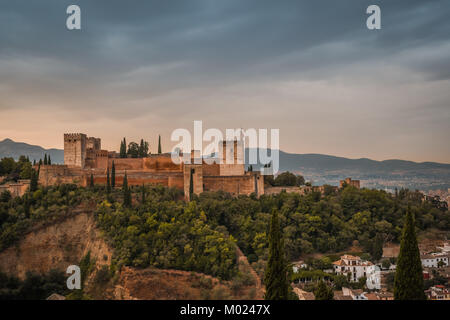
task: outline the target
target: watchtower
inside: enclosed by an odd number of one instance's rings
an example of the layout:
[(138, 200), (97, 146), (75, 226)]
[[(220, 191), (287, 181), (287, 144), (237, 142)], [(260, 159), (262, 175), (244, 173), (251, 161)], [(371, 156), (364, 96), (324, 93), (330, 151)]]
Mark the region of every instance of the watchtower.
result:
[(84, 168), (86, 156), (86, 140), (87, 138), (85, 134), (79, 133), (65, 133), (64, 136), (64, 164), (70, 166), (75, 167), (79, 167)]

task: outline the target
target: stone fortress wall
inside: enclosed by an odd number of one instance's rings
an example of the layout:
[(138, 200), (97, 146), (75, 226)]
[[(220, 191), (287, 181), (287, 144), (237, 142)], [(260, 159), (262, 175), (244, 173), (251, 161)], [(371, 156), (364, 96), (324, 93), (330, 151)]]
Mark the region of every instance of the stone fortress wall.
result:
[(259, 172), (245, 172), (243, 143), (236, 141), (222, 142), (221, 153), (213, 164), (208, 164), (201, 160), (195, 164), (194, 157), (199, 157), (199, 152), (193, 150), (191, 154), (191, 163), (182, 162), (178, 165), (171, 160), (171, 154), (152, 154), (145, 158), (119, 158), (116, 152), (101, 149), (101, 139), (88, 136), (82, 133), (65, 133), (64, 138), (64, 165), (47, 165), (40, 168), (39, 182), (46, 186), (67, 183), (74, 183), (81, 186), (88, 186), (92, 174), (95, 184), (106, 184), (107, 170), (112, 168), (113, 161), (116, 172), (116, 186), (121, 186), (126, 172), (129, 185), (156, 184), (177, 188), (184, 191), (185, 197), (189, 200), (191, 177), (193, 184), (193, 190), (196, 195), (206, 191), (217, 191), (221, 190), (236, 195), (264, 194), (264, 181)]

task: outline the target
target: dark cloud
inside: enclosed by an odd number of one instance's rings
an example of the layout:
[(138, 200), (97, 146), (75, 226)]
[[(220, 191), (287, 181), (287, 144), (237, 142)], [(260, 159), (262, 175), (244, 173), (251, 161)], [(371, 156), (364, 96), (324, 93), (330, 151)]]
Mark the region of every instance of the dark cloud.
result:
[[(224, 108), (223, 103), (238, 100), (237, 95), (248, 100), (247, 110), (252, 110), (253, 114), (243, 114), (242, 118), (253, 118), (256, 112), (267, 115), (272, 107), (257, 99), (272, 89), (280, 96), (273, 101), (283, 101), (285, 92), (280, 93), (282, 84), (294, 82), (320, 83), (320, 89), (325, 82), (356, 90), (374, 90), (399, 104), (392, 114), (399, 117), (406, 101), (391, 95), (390, 88), (379, 89), (379, 82), (399, 87), (399, 92), (405, 92), (405, 85), (416, 86), (419, 81), (426, 89), (429, 83), (440, 82), (439, 88), (445, 87), (450, 79), (450, 9), (447, 0), (339, 0), (302, 1), (298, 0), (174, 0), (161, 1), (77, 0), (16, 0), (0, 2), (0, 111), (48, 107), (63, 110), (77, 109), (80, 113), (95, 113), (98, 117), (124, 121), (146, 114), (166, 118), (175, 116), (194, 118), (201, 114), (219, 112)], [(78, 4), (82, 11), (82, 31), (69, 31), (65, 29), (66, 9), (69, 4)], [(367, 31), (365, 9), (372, 4), (378, 4), (382, 11), (382, 30)], [(296, 97), (285, 103), (285, 109), (278, 109), (277, 120), (280, 125), (290, 120), (292, 104), (306, 104)], [(448, 113), (448, 97), (444, 95), (435, 103), (427, 106), (427, 110), (440, 111), (442, 120)], [(234, 122), (233, 111), (242, 111), (242, 106), (229, 105), (229, 118), (224, 115), (224, 121)], [(322, 92), (325, 97), (337, 92)], [(352, 101), (352, 103), (364, 105), (364, 101)], [(392, 106), (386, 102), (381, 108)], [(448, 133), (448, 129), (442, 128), (441, 132)]]

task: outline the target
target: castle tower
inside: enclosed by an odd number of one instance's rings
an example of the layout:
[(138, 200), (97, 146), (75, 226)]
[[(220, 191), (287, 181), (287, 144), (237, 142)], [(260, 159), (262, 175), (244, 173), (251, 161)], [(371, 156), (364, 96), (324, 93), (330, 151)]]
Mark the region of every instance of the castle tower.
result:
[(64, 164), (70, 166), (75, 167), (79, 167), (84, 168), (86, 156), (86, 135), (81, 133), (68, 133), (64, 135)]
[(86, 149), (91, 149), (96, 151), (101, 150), (101, 139), (99, 138), (91, 137), (87, 137), (86, 142)]
[(221, 159), (220, 166), (220, 176), (228, 176), (243, 175), (245, 171), (244, 160), (244, 151), (243, 142), (235, 140), (233, 141), (222, 141), (222, 146), (221, 153), (218, 157)]

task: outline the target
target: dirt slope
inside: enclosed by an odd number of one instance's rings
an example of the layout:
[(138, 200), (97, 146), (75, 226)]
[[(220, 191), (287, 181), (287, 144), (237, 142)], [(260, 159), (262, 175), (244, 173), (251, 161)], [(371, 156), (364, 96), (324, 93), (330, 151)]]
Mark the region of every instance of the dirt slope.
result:
[(15, 275), (23, 279), (27, 271), (34, 271), (40, 273), (47, 272), (52, 269), (56, 269), (65, 271), (68, 266), (73, 264), (78, 265), (82, 257), (89, 251), (91, 252), (91, 258), (95, 258), (98, 265), (110, 264), (112, 251), (103, 240), (100, 236), (100, 232), (96, 229), (94, 219), (91, 214), (84, 213), (80, 213), (55, 224), (40, 228), (25, 235), (23, 239), (14, 246), (0, 252), (0, 270), (9, 274)]

